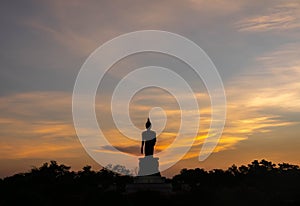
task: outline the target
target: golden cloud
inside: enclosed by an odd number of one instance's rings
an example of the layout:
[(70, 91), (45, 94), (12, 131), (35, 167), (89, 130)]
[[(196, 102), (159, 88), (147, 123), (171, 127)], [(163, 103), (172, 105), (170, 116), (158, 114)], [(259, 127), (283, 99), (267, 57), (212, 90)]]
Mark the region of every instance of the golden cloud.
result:
[(265, 12), (268, 14), (256, 16), (246, 18), (236, 23), (236, 27), (241, 31), (257, 32), (272, 31), (281, 31), (295, 29), (300, 27), (300, 12), (299, 14), (300, 5), (299, 1), (295, 0), (293, 1), (285, 2), (270, 8)]
[(25, 93), (15, 94), (3, 97), (0, 98), (0, 109), (2, 116), (0, 120), (0, 156), (3, 158), (51, 158), (78, 157), (76, 152), (80, 152), (81, 146), (78, 140), (77, 140), (71, 119), (70, 109), (71, 105), (70, 100), (70, 94), (61, 92), (33, 92), (31, 93)]

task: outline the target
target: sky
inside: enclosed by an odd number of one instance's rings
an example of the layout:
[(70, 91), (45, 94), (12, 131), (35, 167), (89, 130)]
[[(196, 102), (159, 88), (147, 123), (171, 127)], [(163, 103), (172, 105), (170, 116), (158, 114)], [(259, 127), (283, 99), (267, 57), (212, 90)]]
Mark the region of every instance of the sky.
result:
[[(83, 63), (92, 52), (104, 43), (122, 34), (140, 30), (162, 30), (179, 34), (195, 42), (204, 50), (214, 63), (223, 81), (227, 102), (227, 114), (225, 128), (218, 144), (214, 151), (205, 161), (199, 162), (198, 156), (209, 129), (211, 109), (209, 102), (209, 96), (201, 80), (197, 79), (184, 63), (166, 55), (150, 53), (137, 54), (126, 58), (114, 65), (105, 76), (104, 83), (99, 85), (96, 101), (96, 111), (99, 125), (111, 144), (127, 154), (138, 155), (140, 142), (128, 139), (117, 130), (110, 115), (110, 98), (115, 86), (128, 72), (143, 66), (155, 65), (169, 68), (186, 77), (195, 90), (201, 115), (200, 128), (196, 137), (186, 137), (187, 141), (196, 140), (185, 157), (162, 174), (170, 177), (184, 168), (194, 168), (198, 167), (207, 169), (220, 168), (225, 169), (233, 164), (239, 165), (248, 163), (255, 159), (266, 159), (275, 163), (287, 162), (300, 165), (300, 57), (300, 2), (296, 0), (228, 0), (142, 1), (138, 0), (108, 1), (78, 1), (38, 1), (27, 1), (2, 1), (0, 9), (0, 63), (0, 178), (19, 172), (24, 172), (47, 161), (56, 160), (77, 170), (86, 165), (92, 165), (95, 170), (102, 167), (86, 153), (75, 132), (72, 116), (72, 93), (76, 78)], [(158, 137), (156, 152), (162, 151), (174, 141), (180, 124), (180, 111), (175, 98), (169, 92), (156, 88), (148, 88), (136, 93), (130, 104), (131, 121), (142, 130), (151, 107), (162, 107), (167, 117), (165, 128)], [(109, 152), (109, 147), (101, 147), (98, 152)]]

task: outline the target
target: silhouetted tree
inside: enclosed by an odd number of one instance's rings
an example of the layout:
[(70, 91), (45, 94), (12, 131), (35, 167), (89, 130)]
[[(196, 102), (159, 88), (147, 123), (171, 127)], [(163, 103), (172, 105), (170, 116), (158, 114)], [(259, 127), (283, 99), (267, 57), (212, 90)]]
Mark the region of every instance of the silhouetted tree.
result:
[(132, 171), (131, 171), (124, 166), (122, 165), (116, 165), (108, 164), (105, 168), (119, 174), (128, 175), (133, 175)]
[[(286, 163), (281, 163), (276, 165), (269, 161), (265, 160), (255, 160), (249, 164), (239, 166), (233, 165), (226, 170), (219, 169), (215, 169), (208, 171), (199, 168), (191, 169), (183, 169), (171, 179), (175, 193), (170, 198), (151, 191), (151, 201), (145, 201), (151, 205), (154, 201), (158, 206), (157, 202), (170, 205), (189, 205), (196, 201), (201, 197), (201, 204), (220, 205), (251, 205), (255, 204), (276, 205), (300, 205), (300, 192), (299, 188), (300, 178), (300, 171), (299, 166)], [(45, 162), (42, 166), (32, 168), (29, 172), (16, 174), (0, 180), (0, 205), (53, 205), (57, 204), (62, 205), (88, 205), (97, 204), (100, 202), (110, 202), (111, 204), (134, 205), (140, 205), (140, 197), (148, 197), (149, 193), (139, 193), (131, 196), (123, 194), (126, 184), (133, 182), (133, 178), (128, 175), (120, 175), (118, 172), (130, 174), (130, 171), (123, 166), (117, 165), (111, 165), (98, 171), (94, 171), (91, 166), (85, 166), (78, 172), (71, 171), (71, 167), (67, 166), (63, 164), (59, 164), (55, 161)]]

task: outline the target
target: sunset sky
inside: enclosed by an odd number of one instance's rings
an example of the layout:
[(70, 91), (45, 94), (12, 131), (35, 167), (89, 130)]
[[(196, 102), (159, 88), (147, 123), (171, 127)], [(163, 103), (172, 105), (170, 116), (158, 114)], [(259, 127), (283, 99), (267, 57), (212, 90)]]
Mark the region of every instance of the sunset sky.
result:
[[(184, 63), (170, 56), (152, 53), (133, 55), (115, 64), (107, 74), (103, 84), (99, 86), (96, 101), (96, 109), (99, 125), (114, 146), (124, 152), (135, 155), (139, 153), (140, 142), (127, 139), (116, 129), (111, 117), (109, 98), (118, 82), (129, 72), (137, 68), (152, 65), (168, 67), (190, 79), (190, 83), (195, 88), (201, 114), (200, 129), (196, 137), (187, 137), (187, 141), (195, 140), (194, 145), (184, 158), (162, 174), (169, 176), (178, 173), (180, 169), (200, 167), (205, 169), (226, 168), (234, 164), (246, 164), (255, 159), (266, 159), (275, 163), (289, 162), (300, 165), (300, 0), (230, 0), (142, 1), (138, 0), (102, 1), (58, 1), (38, 1), (3, 1), (0, 7), (0, 63), (0, 178), (19, 172), (26, 172), (33, 166), (38, 166), (46, 161), (53, 160), (72, 166), (75, 171), (86, 165), (92, 165), (95, 170), (101, 168), (84, 150), (75, 132), (72, 116), (72, 92), (78, 72), (86, 59), (94, 50), (107, 41), (122, 34), (139, 30), (162, 30), (176, 33), (186, 37), (198, 44), (212, 60), (219, 72), (224, 84), (227, 101), (227, 118), (223, 134), (214, 152), (203, 162), (198, 162), (198, 156), (209, 128), (211, 110), (207, 91), (199, 79), (195, 78)], [(131, 101), (130, 110), (131, 119), (138, 128), (143, 129), (148, 113), (152, 107), (161, 107), (165, 110), (167, 117), (166, 127), (158, 137), (156, 152), (164, 150), (174, 139), (180, 123), (180, 111), (174, 97), (166, 91), (156, 88), (148, 88), (137, 93)], [(109, 152), (109, 147), (101, 147), (98, 152)], [(153, 123), (153, 129), (158, 130)]]

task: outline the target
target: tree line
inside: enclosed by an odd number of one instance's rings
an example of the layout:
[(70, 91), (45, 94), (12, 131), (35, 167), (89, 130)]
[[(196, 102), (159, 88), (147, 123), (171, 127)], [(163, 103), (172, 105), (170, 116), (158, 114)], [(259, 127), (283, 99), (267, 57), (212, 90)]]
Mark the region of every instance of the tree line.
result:
[[(126, 185), (133, 183), (134, 177), (131, 176), (131, 172), (123, 166), (117, 165), (111, 165), (98, 171), (92, 170), (91, 166), (85, 166), (79, 172), (72, 171), (70, 166), (59, 164), (55, 161), (46, 162), (42, 166), (33, 168), (28, 172), (16, 174), (6, 178), (0, 179), (0, 205), (17, 205), (21, 204), (32, 205), (88, 205), (106, 203), (128, 205), (183, 205), (191, 205), (197, 202), (208, 205), (252, 205), (256, 204), (263, 205), (300, 205), (300, 171), (299, 166), (287, 163), (275, 164), (266, 160), (255, 160), (249, 164), (239, 166), (233, 165), (226, 170), (218, 169), (207, 171), (201, 168), (189, 169), (182, 169), (180, 173), (167, 180), (173, 187), (173, 193), (167, 196), (156, 192), (139, 193), (134, 195), (125, 195)], [(128, 175), (119, 175), (120, 171)]]

